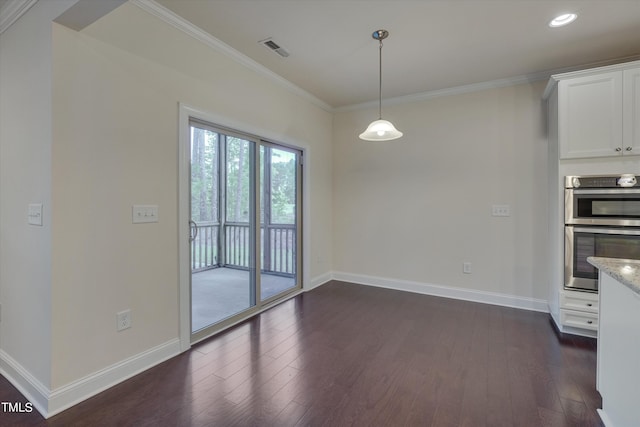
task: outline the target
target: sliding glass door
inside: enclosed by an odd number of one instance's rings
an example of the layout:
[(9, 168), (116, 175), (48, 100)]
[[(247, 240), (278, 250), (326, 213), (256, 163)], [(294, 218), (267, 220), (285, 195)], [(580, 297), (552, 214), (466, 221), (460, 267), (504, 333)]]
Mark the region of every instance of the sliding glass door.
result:
[(299, 152), (272, 145), (262, 145), (261, 150), (261, 221), (261, 300), (267, 300), (284, 291), (296, 287), (298, 249), (297, 244), (299, 217), (298, 209), (300, 205), (297, 199), (299, 190)]
[(192, 338), (204, 337), (235, 322), (271, 302), (299, 288), (301, 195), (300, 152), (252, 137), (220, 129), (208, 123), (190, 120), (190, 213), (191, 325)]

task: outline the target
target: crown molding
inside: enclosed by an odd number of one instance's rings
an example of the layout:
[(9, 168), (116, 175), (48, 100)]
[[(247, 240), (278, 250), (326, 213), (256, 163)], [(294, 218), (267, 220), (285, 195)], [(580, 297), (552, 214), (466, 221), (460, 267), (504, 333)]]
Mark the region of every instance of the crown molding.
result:
[(206, 32), (153, 0), (130, 0), (130, 2), (141, 9), (208, 46), (216, 51), (221, 53), (259, 74), (267, 78), (295, 94), (305, 99), (315, 105), (328, 112), (332, 112), (333, 108), (328, 104), (318, 98), (275, 73)]
[[(599, 67), (623, 67), (624, 63), (634, 61), (640, 59), (640, 54), (626, 57), (608, 60), (594, 62), (577, 66), (554, 69), (518, 76), (441, 89), (385, 99), (382, 100), (382, 104), (388, 106), (417, 102), (448, 96), (458, 95), (467, 93), (537, 82), (542, 80), (555, 79), (563, 76), (570, 77), (570, 73), (580, 74)], [(378, 100), (338, 107), (333, 109), (334, 112), (344, 112), (375, 108), (378, 107)], [(543, 94), (543, 99), (547, 97), (551, 87), (555, 82), (550, 80)]]
[[(553, 73), (549, 72), (542, 72), (526, 75), (488, 81), (423, 92), (419, 93), (384, 99), (382, 101), (382, 105), (389, 106), (411, 103), (429, 100), (442, 97), (457, 95), (492, 89), (505, 87), (545, 80)], [(334, 112), (344, 112), (353, 111), (378, 107), (378, 101), (371, 101), (362, 103), (343, 106), (334, 108)]]
[(9, 0), (5, 5), (0, 12), (0, 35), (5, 31), (24, 14), (39, 0)]
[(627, 69), (631, 66), (638, 66), (640, 62), (640, 55), (634, 55), (613, 60), (601, 61), (578, 67), (574, 67), (557, 70), (550, 75), (548, 83), (543, 94), (543, 99), (547, 100), (555, 86), (559, 81), (564, 79), (591, 75), (598, 73)]

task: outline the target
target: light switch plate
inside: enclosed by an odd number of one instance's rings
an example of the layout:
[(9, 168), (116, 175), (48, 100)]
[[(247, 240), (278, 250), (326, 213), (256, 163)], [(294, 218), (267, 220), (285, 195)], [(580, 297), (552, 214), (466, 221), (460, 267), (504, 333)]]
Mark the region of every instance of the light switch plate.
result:
[(42, 218), (42, 212), (43, 206), (40, 202), (35, 204), (28, 204), (28, 224), (32, 225), (41, 226), (43, 225)]
[(158, 205), (133, 205), (132, 212), (132, 221), (134, 224), (139, 223), (151, 223), (158, 222)]
[(492, 205), (492, 216), (501, 217), (509, 217), (510, 215), (510, 206), (508, 205)]

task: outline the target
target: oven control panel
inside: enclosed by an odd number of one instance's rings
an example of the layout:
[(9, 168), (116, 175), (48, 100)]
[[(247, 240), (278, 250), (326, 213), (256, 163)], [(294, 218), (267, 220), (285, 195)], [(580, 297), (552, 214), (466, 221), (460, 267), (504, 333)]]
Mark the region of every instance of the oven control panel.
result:
[(638, 180), (640, 177), (633, 174), (624, 174), (620, 175), (604, 175), (582, 176), (565, 176), (565, 188), (629, 188), (638, 186)]

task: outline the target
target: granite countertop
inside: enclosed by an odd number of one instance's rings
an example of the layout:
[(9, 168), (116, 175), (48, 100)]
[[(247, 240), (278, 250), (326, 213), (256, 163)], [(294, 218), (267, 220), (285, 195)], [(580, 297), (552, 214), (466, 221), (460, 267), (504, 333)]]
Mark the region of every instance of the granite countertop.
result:
[(601, 257), (588, 257), (587, 261), (603, 272), (608, 274), (629, 288), (635, 293), (640, 294), (640, 260), (621, 259)]

